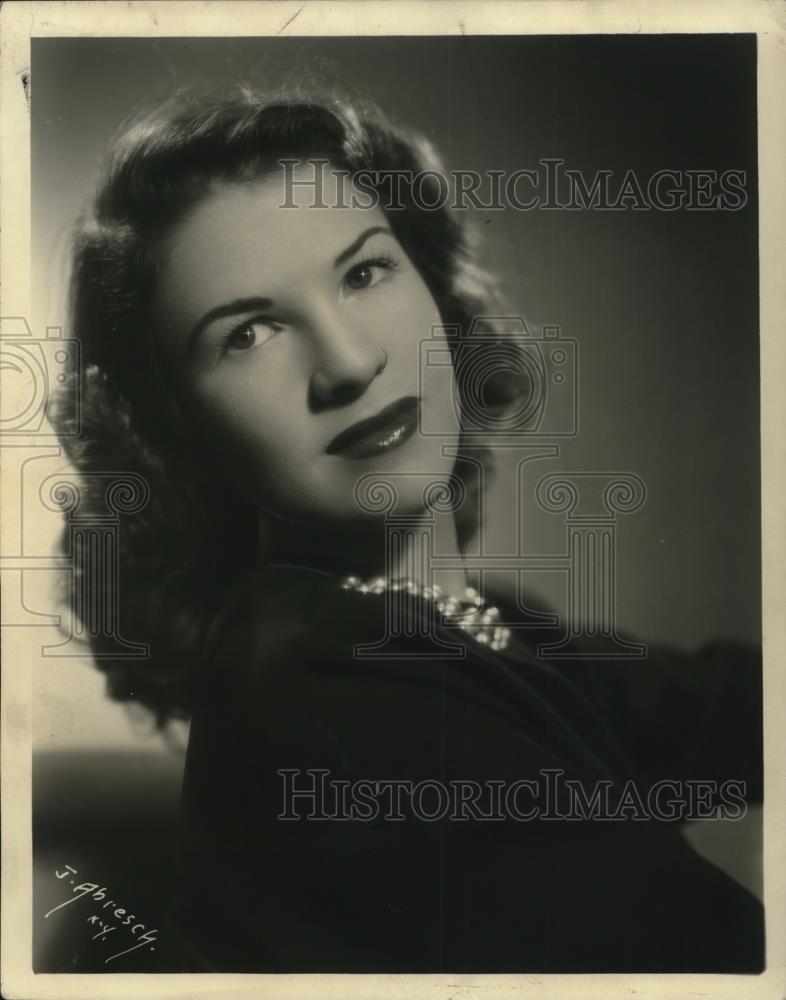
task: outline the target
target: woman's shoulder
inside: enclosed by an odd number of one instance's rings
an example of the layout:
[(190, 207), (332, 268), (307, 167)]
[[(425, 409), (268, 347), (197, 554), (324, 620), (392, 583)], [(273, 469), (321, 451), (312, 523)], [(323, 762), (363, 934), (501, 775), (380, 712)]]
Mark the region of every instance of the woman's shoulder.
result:
[[(211, 652), (205, 691), (210, 698), (222, 689), (235, 698), (297, 691), (300, 684), (303, 696), (326, 696), (325, 687), (360, 679), (365, 683), (376, 680), (375, 692), (402, 684), (416, 672), (426, 686), (432, 678), (437, 660), (429, 629), (416, 627), (413, 634), (391, 627), (386, 601), (380, 594), (362, 593), (344, 586), (339, 576), (302, 565), (277, 564), (261, 566), (243, 576), (227, 596)], [(417, 621), (426, 621), (427, 609), (417, 607)]]
[(384, 593), (364, 592), (345, 586), (340, 578), (302, 565), (264, 565), (247, 574), (228, 595), (202, 693), (214, 705), (216, 697), (227, 698), (235, 707), (244, 700), (271, 705), (309, 702), (328, 710), (350, 702), (372, 716), (397, 709), (411, 713), (413, 701), (422, 707), (457, 699), (511, 715), (513, 704), (524, 695), (521, 679), (526, 672), (526, 654), (514, 660), (517, 670), (462, 629), (444, 624), (432, 601), (418, 597), (395, 609)]
[(362, 620), (360, 596), (343, 590), (339, 578), (332, 574), (305, 566), (290, 564), (268, 564), (254, 567), (237, 580), (224, 600), (215, 631), (211, 659), (222, 662), (231, 657), (242, 657), (244, 661), (272, 660), (299, 647), (303, 649), (317, 642), (334, 642), (349, 630), (349, 620)]
[(325, 745), (325, 719), (340, 709), (340, 696), (331, 689), (330, 680), (336, 666), (352, 657), (352, 645), (365, 620), (357, 606), (359, 596), (343, 591), (338, 577), (299, 565), (269, 564), (254, 567), (237, 579), (225, 598), (213, 636), (192, 719), (192, 745), (198, 733), (199, 740), (211, 742), (211, 753), (225, 741), (244, 746), (256, 758), (261, 747), (274, 744), (292, 749), (287, 759), (296, 760), (315, 752), (320, 760), (331, 758), (334, 740)]

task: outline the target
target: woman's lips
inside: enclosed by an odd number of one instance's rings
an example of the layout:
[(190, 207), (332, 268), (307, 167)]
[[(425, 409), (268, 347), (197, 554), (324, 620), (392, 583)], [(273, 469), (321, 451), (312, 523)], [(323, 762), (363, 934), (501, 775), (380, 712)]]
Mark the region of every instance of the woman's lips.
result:
[(327, 454), (337, 454), (348, 459), (363, 459), (393, 450), (406, 442), (413, 434), (418, 426), (419, 410), (419, 398), (412, 396), (402, 398), (388, 406), (375, 416), (355, 423), (335, 437), (326, 448)]

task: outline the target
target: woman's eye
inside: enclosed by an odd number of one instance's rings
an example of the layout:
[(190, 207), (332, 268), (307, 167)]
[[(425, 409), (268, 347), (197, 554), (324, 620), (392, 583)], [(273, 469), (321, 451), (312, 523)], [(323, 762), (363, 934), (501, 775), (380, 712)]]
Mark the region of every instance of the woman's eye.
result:
[(385, 278), (387, 272), (391, 271), (397, 264), (391, 259), (376, 259), (361, 262), (353, 266), (347, 273), (344, 279), (344, 286), (351, 291), (358, 291), (373, 287)]
[(279, 325), (269, 320), (254, 320), (247, 322), (231, 331), (224, 341), (223, 348), (226, 353), (239, 353), (248, 351), (263, 344), (279, 331)]

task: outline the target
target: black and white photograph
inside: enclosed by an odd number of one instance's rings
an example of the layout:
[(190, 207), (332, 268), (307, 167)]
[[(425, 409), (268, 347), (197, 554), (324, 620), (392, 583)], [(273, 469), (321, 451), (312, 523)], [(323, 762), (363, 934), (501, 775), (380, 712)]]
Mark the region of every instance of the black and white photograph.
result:
[(558, 987), (607, 995), (783, 996), (783, 603), (784, 245), (783, 118), (786, 6), (688, 4), (671, 22), (650, 4), (185, 3), (4, 5), (3, 140), (19, 142), (19, 157), (3, 154), (2, 330), (4, 899), (3, 995), (19, 997), (139, 995), (200, 996), (226, 983), (257, 996), (380, 996), (511, 996)]

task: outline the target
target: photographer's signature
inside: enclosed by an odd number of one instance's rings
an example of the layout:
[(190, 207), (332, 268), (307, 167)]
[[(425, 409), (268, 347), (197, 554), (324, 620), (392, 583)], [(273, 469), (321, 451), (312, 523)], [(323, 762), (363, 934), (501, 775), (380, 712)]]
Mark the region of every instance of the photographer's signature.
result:
[[(136, 943), (113, 954), (105, 959), (105, 964), (146, 945), (150, 951), (155, 951), (158, 930), (147, 930), (144, 923), (137, 921), (136, 915), (130, 912), (113, 899), (103, 902), (107, 897), (107, 888), (91, 882), (76, 882), (77, 869), (65, 864), (65, 871), (55, 871), (56, 878), (66, 880), (66, 885), (72, 885), (70, 897), (51, 909), (45, 914), (44, 919), (48, 918), (57, 911), (79, 900), (87, 898), (96, 903), (102, 903), (102, 907), (90, 907), (99, 911), (87, 917), (86, 922), (96, 931), (92, 936), (92, 940), (112, 941), (117, 940), (125, 944), (123, 928), (128, 928)], [(121, 933), (116, 940), (108, 936), (119, 929)]]

